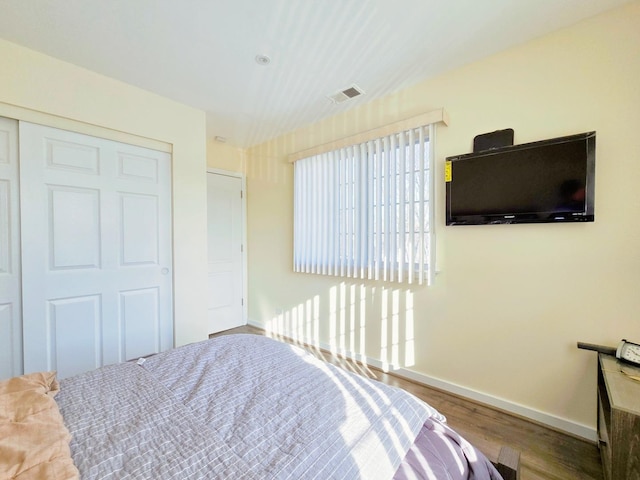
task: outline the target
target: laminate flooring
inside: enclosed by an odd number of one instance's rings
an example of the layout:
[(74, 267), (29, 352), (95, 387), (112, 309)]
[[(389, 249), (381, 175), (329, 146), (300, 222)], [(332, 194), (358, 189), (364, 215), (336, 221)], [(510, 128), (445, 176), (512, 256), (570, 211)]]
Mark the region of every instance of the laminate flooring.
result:
[[(285, 337), (273, 337), (283, 341), (295, 344), (305, 348), (317, 357), (367, 377), (376, 379), (384, 383), (402, 388), (427, 402), (446, 416), (449, 425), (493, 460), (497, 458), (501, 446), (506, 445), (520, 451), (521, 480), (603, 480), (602, 468), (598, 449), (595, 444), (549, 428), (480, 403), (373, 368), (291, 340)], [(211, 336), (239, 333), (266, 335), (263, 330), (249, 326), (245, 326), (219, 333)]]

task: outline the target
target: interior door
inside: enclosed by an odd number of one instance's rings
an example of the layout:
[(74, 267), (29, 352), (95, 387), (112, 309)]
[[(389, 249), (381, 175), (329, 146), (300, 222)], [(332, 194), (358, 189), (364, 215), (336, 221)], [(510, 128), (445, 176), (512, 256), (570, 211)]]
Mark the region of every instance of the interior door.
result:
[(8, 378), (22, 374), (22, 346), (20, 276), (20, 256), (18, 167), (18, 121), (0, 117), (0, 380)]
[(24, 122), (20, 122), (20, 159), (22, 248), (24, 364), (25, 371), (56, 370), (61, 378), (102, 366), (165, 350), (173, 346), (170, 166), (170, 154)]
[(242, 178), (214, 173), (207, 173), (208, 205), (208, 319), (211, 334), (246, 324), (243, 313), (243, 231), (244, 225), (242, 203)]

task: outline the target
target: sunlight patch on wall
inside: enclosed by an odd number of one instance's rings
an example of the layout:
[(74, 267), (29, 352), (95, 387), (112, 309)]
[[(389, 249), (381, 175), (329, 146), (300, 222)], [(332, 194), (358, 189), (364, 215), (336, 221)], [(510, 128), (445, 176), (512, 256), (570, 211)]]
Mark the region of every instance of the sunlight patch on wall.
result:
[(287, 311), (283, 311), (278, 313), (265, 324), (265, 332), (272, 334), (284, 335), (300, 343), (304, 343), (316, 346), (319, 346), (320, 308), (320, 296), (317, 295), (312, 298), (308, 299)]
[(338, 345), (338, 350), (342, 352), (346, 351), (345, 344), (346, 322), (346, 306), (347, 302), (346, 297), (346, 285), (344, 282), (340, 284), (339, 310), (340, 314), (339, 318), (339, 322), (338, 341), (336, 342)]
[(366, 344), (366, 286), (361, 284), (360, 289), (360, 333), (359, 337), (360, 349), (360, 354), (362, 358), (366, 358), (366, 354), (365, 350)]
[(317, 347), (319, 346), (320, 342), (319, 337), (320, 339), (319, 325), (320, 327), (320, 296), (316, 295), (313, 300), (313, 304), (314, 308), (313, 313), (313, 332), (309, 332), (308, 337), (310, 341), (308, 342)]
[(392, 298), (391, 331), (391, 361), (392, 365), (399, 365), (399, 346), (400, 306), (400, 293), (397, 289), (392, 291), (391, 298)]
[(388, 352), (388, 314), (389, 292), (388, 288), (382, 288), (381, 323), (380, 358), (383, 370), (386, 371), (389, 369)]
[(356, 352), (356, 322), (355, 324), (356, 316), (356, 284), (350, 286), (349, 291), (350, 291), (349, 308), (349, 333), (348, 337), (349, 341), (349, 352)]
[[(391, 368), (409, 367), (415, 365), (415, 329), (414, 306), (414, 295), (412, 291), (406, 290), (403, 295), (400, 289), (383, 288), (381, 294), (381, 310), (380, 355), (380, 360), (385, 371)], [(404, 361), (400, 362), (401, 357)]]
[(405, 356), (404, 367), (410, 367), (415, 365), (415, 348), (414, 325), (414, 293), (408, 290), (406, 291), (405, 308), (405, 333), (404, 331)]
[(332, 286), (329, 291), (329, 342), (330, 350), (334, 353), (337, 349), (337, 344), (336, 339), (337, 331), (336, 333), (338, 311), (337, 286)]
[(308, 298), (287, 310), (276, 309), (276, 314), (264, 322), (264, 328), (271, 337), (286, 337), (301, 345), (307, 345), (322, 349), (340, 357), (351, 358), (361, 362), (367, 362), (366, 344), (379, 334), (376, 330), (371, 331), (371, 320), (376, 324), (379, 314), (380, 328), (380, 346), (379, 355), (372, 356), (385, 371), (414, 366), (416, 361), (415, 336), (414, 292), (408, 289), (391, 288), (383, 286), (370, 286), (363, 283), (341, 282), (331, 286), (322, 294), (318, 294)]

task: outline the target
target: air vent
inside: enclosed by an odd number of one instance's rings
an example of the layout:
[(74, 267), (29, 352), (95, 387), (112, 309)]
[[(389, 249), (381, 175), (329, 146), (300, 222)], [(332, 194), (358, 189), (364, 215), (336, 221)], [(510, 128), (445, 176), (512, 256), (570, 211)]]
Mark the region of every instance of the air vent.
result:
[(351, 99), (352, 99), (357, 97), (365, 93), (357, 86), (352, 84), (352, 86), (336, 93), (331, 95), (327, 96), (330, 100), (337, 104), (339, 104)]

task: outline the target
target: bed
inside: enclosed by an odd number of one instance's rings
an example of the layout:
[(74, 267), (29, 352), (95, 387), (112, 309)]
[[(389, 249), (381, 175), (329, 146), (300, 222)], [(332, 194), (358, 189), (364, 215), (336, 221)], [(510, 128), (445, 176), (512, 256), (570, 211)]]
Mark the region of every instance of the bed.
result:
[[(403, 390), (376, 382), (318, 359), (301, 348), (258, 335), (238, 334), (223, 336), (171, 350), (137, 361), (108, 366), (59, 381), (59, 388), (53, 372), (43, 374), (40, 396), (52, 397), (64, 428), (70, 435), (55, 439), (59, 447), (66, 439), (72, 462), (60, 450), (42, 462), (53, 469), (60, 462), (63, 473), (53, 478), (74, 478), (72, 470), (77, 468), (81, 479), (368, 479), (462, 479), (497, 480), (503, 477), (486, 457), (447, 426), (445, 418), (432, 407)], [(28, 475), (43, 467), (26, 464), (21, 467), (5, 453), (10, 440), (0, 440), (0, 463), (13, 461), (11, 479), (48, 478)], [(0, 386), (0, 419), (7, 414), (2, 393)], [(498, 465), (511, 476), (514, 465)]]

